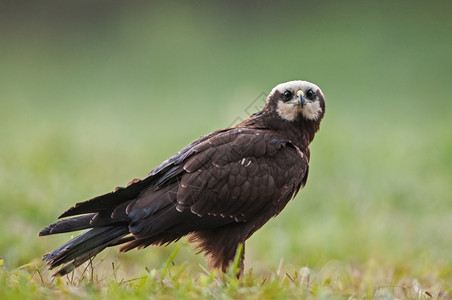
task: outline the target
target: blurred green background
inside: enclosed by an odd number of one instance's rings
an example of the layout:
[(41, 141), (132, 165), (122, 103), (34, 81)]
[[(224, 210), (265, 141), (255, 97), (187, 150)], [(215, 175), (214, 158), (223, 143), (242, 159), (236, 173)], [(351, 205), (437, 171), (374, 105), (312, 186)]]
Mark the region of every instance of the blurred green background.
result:
[[(436, 266), (452, 275), (452, 141), (451, 126), (452, 40), (451, 1), (263, 1), (164, 2), (106, 1), (0, 1), (0, 255), (9, 269), (40, 261), (41, 255), (63, 243), (71, 235), (37, 238), (36, 233), (73, 204), (110, 191), (136, 177), (143, 177), (162, 161), (199, 136), (229, 125), (253, 112), (255, 101), (279, 83), (296, 79), (308, 80), (320, 86), (326, 96), (327, 110), (321, 129), (312, 145), (311, 171), (307, 186), (285, 210), (248, 241), (246, 265), (258, 272), (275, 271), (281, 259), (295, 269), (305, 266), (320, 269), (335, 261), (358, 265), (373, 262), (389, 266), (392, 271), (410, 269), (415, 274), (423, 274)], [(145, 267), (160, 267), (174, 246), (117, 255), (115, 249), (99, 256), (109, 265), (114, 260), (128, 274), (141, 274)], [(178, 255), (174, 263), (189, 262), (190, 269), (200, 270), (205, 261), (186, 245)]]

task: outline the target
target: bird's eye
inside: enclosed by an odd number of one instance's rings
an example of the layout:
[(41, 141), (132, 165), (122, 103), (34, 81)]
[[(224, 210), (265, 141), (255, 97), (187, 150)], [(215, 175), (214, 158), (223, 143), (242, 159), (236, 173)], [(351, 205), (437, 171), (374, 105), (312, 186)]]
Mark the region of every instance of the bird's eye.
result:
[(306, 98), (310, 99), (308, 100), (313, 100), (315, 96), (314, 91), (313, 93), (312, 89), (309, 89), (306, 93)]
[(287, 90), (286, 90), (283, 95), (286, 101), (291, 99), (293, 95), (291, 91)]

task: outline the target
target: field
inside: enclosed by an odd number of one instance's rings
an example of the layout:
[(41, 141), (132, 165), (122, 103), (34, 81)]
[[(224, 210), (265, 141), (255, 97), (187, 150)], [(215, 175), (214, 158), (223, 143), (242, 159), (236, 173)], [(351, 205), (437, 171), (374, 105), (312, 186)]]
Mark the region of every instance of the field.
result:
[[(452, 90), (451, 21), (452, 5), (447, 1), (374, 1), (367, 3), (356, 1), (256, 2), (166, 3), (86, 1), (74, 2), (46, 1), (24, 4), (20, 1), (2, 4), (0, 11), (0, 227), (0, 299), (53, 299), (90, 298), (94, 299), (177, 298), (249, 299), (274, 298), (429, 298), (452, 299), (452, 133)], [(122, 186), (135, 177), (142, 177), (189, 142), (212, 131), (238, 122), (261, 107), (266, 94), (277, 84), (297, 78), (317, 83), (326, 95), (327, 109), (321, 128), (313, 143), (308, 184), (282, 213), (250, 238), (247, 244), (245, 275), (239, 280), (228, 274), (222, 276), (207, 270), (204, 259), (184, 240), (168, 246), (118, 254), (115, 248), (101, 253), (94, 261), (66, 277), (54, 279), (40, 258), (70, 238), (70, 234), (38, 238), (37, 233), (73, 204)]]

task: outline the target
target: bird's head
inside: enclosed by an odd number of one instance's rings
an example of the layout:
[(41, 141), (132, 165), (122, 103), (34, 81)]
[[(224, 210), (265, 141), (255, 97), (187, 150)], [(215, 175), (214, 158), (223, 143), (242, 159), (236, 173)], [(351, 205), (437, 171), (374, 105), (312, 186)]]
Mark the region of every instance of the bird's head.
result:
[(315, 121), (319, 122), (323, 117), (325, 110), (325, 106), (324, 95), (318, 86), (312, 83), (305, 81), (290, 81), (278, 85), (271, 91), (267, 98), (266, 108), (275, 113), (276, 113), (277, 117), (290, 122), (303, 119), (307, 121)]

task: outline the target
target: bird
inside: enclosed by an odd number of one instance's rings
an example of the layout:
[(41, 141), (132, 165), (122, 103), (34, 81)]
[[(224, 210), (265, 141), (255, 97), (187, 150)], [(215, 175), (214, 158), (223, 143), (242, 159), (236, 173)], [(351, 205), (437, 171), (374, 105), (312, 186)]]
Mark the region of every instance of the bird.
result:
[(210, 133), (197, 139), (158, 166), (142, 179), (134, 179), (124, 187), (119, 187), (110, 192), (76, 204), (61, 215), (58, 221), (41, 230), (39, 236), (85, 230), (60, 247), (44, 255), (43, 259), (50, 270), (60, 267), (53, 277), (66, 275), (108, 247), (119, 246), (121, 252), (153, 246), (167, 245), (186, 236), (195, 249), (204, 254), (210, 267), (227, 273), (239, 247), (242, 247), (238, 265), (238, 273), (243, 274), (245, 242), (268, 221), (279, 214), (306, 184), (309, 170), (310, 146), (325, 114), (325, 97), (318, 85), (305, 81), (295, 80), (276, 85), (267, 96), (263, 109), (236, 125)]

